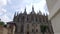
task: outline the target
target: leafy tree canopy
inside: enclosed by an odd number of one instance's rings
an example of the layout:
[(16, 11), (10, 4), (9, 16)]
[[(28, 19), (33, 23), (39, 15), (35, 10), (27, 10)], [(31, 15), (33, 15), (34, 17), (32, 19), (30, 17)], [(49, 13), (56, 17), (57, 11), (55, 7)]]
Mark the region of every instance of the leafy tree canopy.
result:
[(43, 32), (44, 33), (48, 27), (49, 26), (43, 25), (41, 25), (40, 28), (41, 28), (41, 32)]
[(4, 25), (4, 22), (0, 22), (0, 25)]

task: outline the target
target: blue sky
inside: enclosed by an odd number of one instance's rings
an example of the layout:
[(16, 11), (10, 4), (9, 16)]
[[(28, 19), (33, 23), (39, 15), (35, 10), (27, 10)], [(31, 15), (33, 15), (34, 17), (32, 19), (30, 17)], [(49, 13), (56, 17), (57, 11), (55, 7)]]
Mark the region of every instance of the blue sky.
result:
[(30, 13), (31, 11), (32, 6), (33, 4), (36, 14), (39, 10), (43, 13), (49, 13), (46, 11), (48, 11), (47, 7), (46, 2), (45, 0), (0, 0), (0, 19), (5, 22), (8, 22), (13, 20), (13, 17), (15, 12), (19, 12), (19, 14), (22, 10), (23, 13), (26, 6), (27, 13)]

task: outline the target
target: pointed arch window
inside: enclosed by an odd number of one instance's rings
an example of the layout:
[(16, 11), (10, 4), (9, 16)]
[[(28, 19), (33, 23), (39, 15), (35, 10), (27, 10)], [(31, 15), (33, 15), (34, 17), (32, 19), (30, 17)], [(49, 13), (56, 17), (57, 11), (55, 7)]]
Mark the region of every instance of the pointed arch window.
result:
[(27, 15), (27, 21), (29, 21), (29, 17)]
[(29, 28), (29, 24), (27, 24), (27, 28)]
[(23, 15), (21, 18), (22, 23), (23, 22), (24, 22), (25, 17)]

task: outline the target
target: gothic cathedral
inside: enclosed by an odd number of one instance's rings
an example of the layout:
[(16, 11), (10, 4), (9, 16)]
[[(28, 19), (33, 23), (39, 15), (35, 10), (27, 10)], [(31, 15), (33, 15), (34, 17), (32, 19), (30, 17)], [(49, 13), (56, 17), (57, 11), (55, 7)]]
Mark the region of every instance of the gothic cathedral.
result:
[(20, 13), (16, 15), (16, 12), (13, 19), (13, 23), (14, 22), (16, 26), (15, 30), (15, 34), (53, 34), (53, 30), (51, 22), (51, 20), (48, 20), (48, 15), (42, 15), (41, 11), (38, 11), (40, 12), (36, 14), (34, 10), (34, 7), (32, 7), (32, 10), (30, 14), (27, 14), (26, 9), (25, 7), (24, 12), (25, 13)]

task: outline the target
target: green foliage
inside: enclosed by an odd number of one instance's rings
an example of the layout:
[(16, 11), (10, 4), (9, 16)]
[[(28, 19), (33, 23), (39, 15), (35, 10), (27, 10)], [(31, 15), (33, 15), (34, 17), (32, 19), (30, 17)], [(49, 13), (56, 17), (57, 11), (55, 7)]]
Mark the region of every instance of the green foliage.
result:
[(41, 28), (41, 32), (44, 34), (44, 33), (48, 27), (49, 26), (43, 25), (41, 25), (40, 28)]
[(0, 22), (0, 25), (4, 25), (4, 22)]

